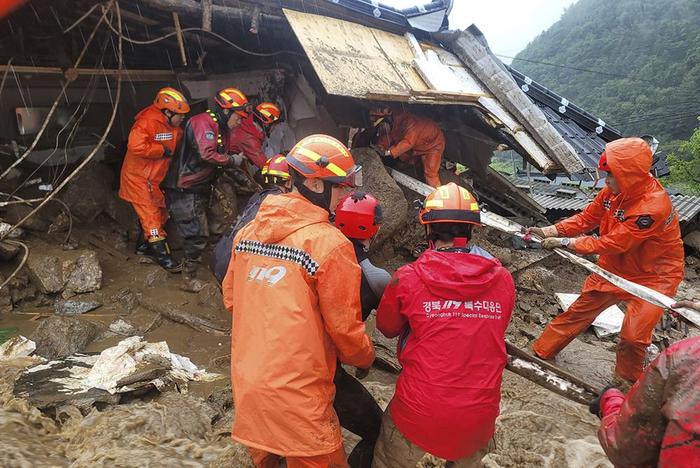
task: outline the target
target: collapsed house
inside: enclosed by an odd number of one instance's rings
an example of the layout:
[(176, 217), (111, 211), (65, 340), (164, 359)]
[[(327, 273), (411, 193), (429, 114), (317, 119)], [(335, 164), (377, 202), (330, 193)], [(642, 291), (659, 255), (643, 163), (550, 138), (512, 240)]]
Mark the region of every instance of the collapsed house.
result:
[(401, 11), (361, 0), (323, 1), (200, 1), (144, 0), (119, 2), (119, 18), (102, 4), (80, 0), (66, 0), (59, 5), (48, 0), (34, 0), (1, 23), (0, 72), (3, 76), (0, 91), (0, 159), (3, 169), (0, 191), (36, 200), (57, 189), (75, 166), (89, 158), (106, 163), (117, 175), (134, 114), (150, 102), (156, 90), (168, 85), (184, 90), (192, 104), (192, 114), (206, 109), (209, 97), (222, 86), (235, 86), (254, 99), (278, 102), (284, 109), (284, 121), (270, 136), (274, 149), (288, 149), (299, 139), (311, 133), (328, 133), (346, 142), (351, 129), (367, 127), (367, 108), (380, 102), (402, 107), (436, 120), (446, 135), (445, 163), (465, 165), (469, 170), (461, 176), (492, 209), (506, 214), (544, 220), (545, 208), (488, 166), (494, 150), (509, 148), (547, 175), (563, 173), (579, 179), (590, 179), (603, 144), (621, 136), (615, 129), (516, 71), (504, 66), (492, 53), (476, 26), (460, 32), (446, 32), (451, 1), (434, 1), (425, 7)]

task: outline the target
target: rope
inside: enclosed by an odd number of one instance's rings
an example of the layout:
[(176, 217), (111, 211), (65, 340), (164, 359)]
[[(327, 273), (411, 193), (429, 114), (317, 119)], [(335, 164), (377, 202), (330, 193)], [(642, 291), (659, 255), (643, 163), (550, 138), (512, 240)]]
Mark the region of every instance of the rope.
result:
[(98, 4), (93, 5), (92, 7), (70, 26), (63, 31), (64, 34), (70, 31), (87, 18), (94, 10), (100, 6), (99, 2)]
[(19, 272), (25, 265), (28, 258), (29, 253), (29, 249), (27, 245), (19, 241), (13, 240), (5, 240), (6, 243), (21, 246), (24, 250), (24, 256), (17, 268), (13, 272), (0, 286), (0, 290), (2, 290)]

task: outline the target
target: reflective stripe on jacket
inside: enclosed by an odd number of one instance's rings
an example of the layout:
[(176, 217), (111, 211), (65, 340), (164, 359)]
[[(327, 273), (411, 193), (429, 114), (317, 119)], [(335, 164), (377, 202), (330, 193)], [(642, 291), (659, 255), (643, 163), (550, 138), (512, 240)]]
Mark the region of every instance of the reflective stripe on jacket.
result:
[(335, 389), (333, 382), (337, 359), (346, 364), (363, 368), (369, 367), (374, 359), (374, 350), (360, 316), (360, 272), (351, 243), (328, 220), (328, 214), (295, 192), (281, 195), (270, 195), (263, 202), (255, 219), (239, 231), (235, 239), (232, 258), (222, 286), (225, 305), (232, 314), (232, 381), (236, 413), (232, 434), (234, 439), (248, 446), (284, 456), (312, 456), (332, 453), (342, 445), (339, 422), (333, 408)]

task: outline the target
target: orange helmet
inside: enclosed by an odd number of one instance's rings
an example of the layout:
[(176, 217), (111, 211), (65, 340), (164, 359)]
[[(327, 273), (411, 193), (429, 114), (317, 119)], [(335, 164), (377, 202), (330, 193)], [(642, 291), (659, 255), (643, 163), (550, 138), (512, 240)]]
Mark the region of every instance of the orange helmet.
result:
[(258, 119), (266, 125), (270, 125), (276, 122), (280, 119), (281, 113), (280, 109), (274, 103), (268, 102), (261, 102), (255, 109), (254, 113)]
[(370, 110), (369, 115), (372, 125), (376, 127), (386, 120), (390, 120), (393, 115), (393, 112), (391, 108), (384, 106), (382, 107), (376, 107)]
[(154, 105), (161, 110), (166, 109), (177, 114), (185, 114), (189, 112), (190, 108), (185, 97), (182, 93), (171, 87), (166, 87), (159, 90), (154, 100)]
[(248, 117), (248, 111), (249, 105), (247, 97), (239, 90), (235, 88), (225, 88), (219, 91), (218, 91), (214, 98), (217, 105), (223, 109), (231, 109), (240, 115), (245, 118)]
[(268, 184), (277, 184), (282, 181), (286, 181), (290, 179), (289, 166), (285, 156), (281, 154), (278, 154), (267, 160), (265, 164), (261, 170), (261, 174), (265, 183)]
[(321, 134), (316, 134), (305, 137), (295, 145), (287, 155), (287, 161), (290, 166), (306, 178), (317, 178), (335, 184), (356, 187), (362, 186), (362, 166), (356, 165), (350, 152), (345, 145), (333, 137)]
[(432, 193), (427, 196), (419, 215), (419, 221), (422, 225), (437, 223), (466, 223), (481, 226), (479, 205), (473, 195), (466, 189), (451, 182), (451, 183), (437, 187)]

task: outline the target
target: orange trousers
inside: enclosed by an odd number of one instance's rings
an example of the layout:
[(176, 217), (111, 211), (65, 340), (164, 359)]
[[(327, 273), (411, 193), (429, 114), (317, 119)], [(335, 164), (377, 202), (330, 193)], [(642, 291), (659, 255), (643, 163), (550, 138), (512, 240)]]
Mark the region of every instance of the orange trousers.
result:
[(139, 219), (146, 240), (152, 237), (167, 237), (164, 227), (168, 217), (168, 213), (166, 208), (148, 204), (131, 203)]
[(346, 459), (346, 454), (342, 446), (337, 450), (329, 454), (307, 457), (283, 457), (258, 449), (248, 447), (248, 450), (254, 462), (256, 468), (278, 468), (281, 460), (285, 458), (287, 468), (347, 468), (348, 466)]
[(440, 167), (442, 156), (442, 151), (434, 151), (417, 156), (409, 155), (402, 155), (398, 157), (401, 160), (415, 165), (416, 158), (420, 157), (423, 167), (425, 183), (433, 187), (437, 187), (441, 185), (439, 174)]
[(642, 373), (647, 346), (651, 343), (652, 333), (663, 313), (663, 309), (626, 293), (601, 292), (597, 291), (584, 291), (578, 299), (563, 313), (550, 322), (539, 338), (533, 343), (533, 350), (541, 359), (551, 359), (581, 333), (586, 330), (603, 310), (622, 301), (627, 302), (627, 308), (619, 337), (620, 339), (617, 349), (615, 373), (619, 376), (634, 383)]

